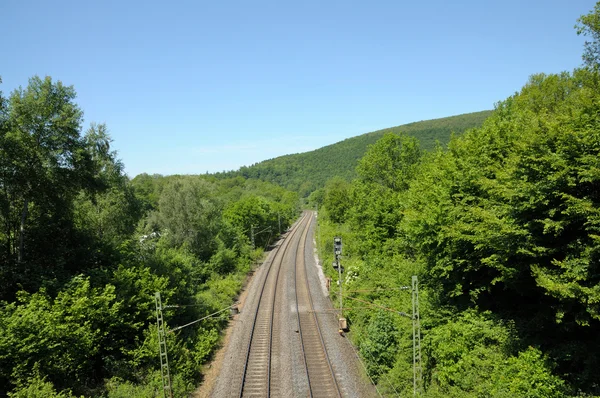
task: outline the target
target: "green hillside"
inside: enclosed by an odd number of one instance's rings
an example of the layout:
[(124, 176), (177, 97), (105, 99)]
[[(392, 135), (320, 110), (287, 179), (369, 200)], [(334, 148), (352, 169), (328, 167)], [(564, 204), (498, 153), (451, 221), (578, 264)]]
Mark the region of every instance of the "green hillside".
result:
[(352, 179), (355, 175), (355, 170), (358, 160), (362, 158), (366, 151), (368, 146), (374, 143), (388, 132), (405, 133), (418, 139), (422, 148), (426, 150), (432, 149), (438, 142), (444, 146), (448, 143), (452, 133), (460, 134), (469, 129), (481, 126), (486, 118), (490, 115), (492, 111), (483, 111), (448, 117), (416, 122), (368, 133), (358, 136), (312, 151), (304, 153), (287, 155), (264, 161), (248, 167), (243, 167), (236, 171), (221, 173), (217, 173), (217, 177), (225, 177), (242, 176), (248, 178), (255, 178), (276, 183), (286, 188), (299, 192), (302, 196), (306, 196), (315, 189), (322, 187), (329, 178), (336, 175), (348, 180)]

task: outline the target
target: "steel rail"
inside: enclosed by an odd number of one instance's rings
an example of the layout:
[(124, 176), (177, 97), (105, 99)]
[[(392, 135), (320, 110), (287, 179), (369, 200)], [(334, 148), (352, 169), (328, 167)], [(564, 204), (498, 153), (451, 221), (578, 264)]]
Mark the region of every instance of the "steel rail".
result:
[[(256, 326), (259, 313), (264, 296), (265, 289), (273, 266), (281, 249), (283, 249), (277, 268), (277, 273), (275, 276), (273, 296), (274, 296), (276, 295), (279, 272), (284, 259), (285, 253), (293, 237), (298, 232), (302, 223), (308, 218), (305, 213), (302, 218), (295, 225), (289, 235), (284, 238), (284, 242), (278, 246), (271, 262), (265, 276), (263, 284), (261, 288), (259, 298), (254, 315), (248, 344), (239, 394), (240, 398), (244, 396), (244, 387), (246, 386), (248, 369), (250, 362), (250, 357), (255, 336)], [(269, 330), (270, 336), (268, 337), (269, 341), (267, 363), (266, 396), (270, 397), (271, 371), (271, 364), (272, 336), (273, 323), (275, 304), (275, 299), (273, 298), (273, 302), (270, 311)]]
[[(305, 369), (308, 381), (310, 397), (317, 395), (322, 395), (318, 392), (324, 392), (323, 396), (332, 396), (328, 391), (319, 391), (318, 388), (325, 389), (328, 387), (320, 383), (312, 383), (311, 378), (311, 372), (309, 371), (309, 362), (314, 362), (307, 354), (305, 343), (306, 334), (307, 330), (302, 328), (302, 321), (300, 313), (300, 302), (298, 297), (298, 293), (301, 282), (297, 277), (298, 271), (298, 267), (302, 267), (301, 274), (304, 280), (304, 287), (306, 294), (309, 307), (307, 313), (312, 314), (312, 318), (314, 322), (314, 328), (317, 334), (321, 349), (331, 377), (331, 384), (337, 397), (342, 397), (341, 390), (331, 363), (327, 350), (316, 312), (314, 308), (312, 297), (308, 280), (305, 258), (305, 252), (306, 240), (313, 218), (311, 212), (309, 220), (303, 235), (296, 249), (296, 264), (294, 268), (294, 278), (296, 286), (296, 308), (298, 324), (298, 328), (300, 336), (302, 352), (304, 359)], [(302, 250), (299, 256), (298, 249), (300, 246)], [(310, 363), (314, 366), (319, 364)]]

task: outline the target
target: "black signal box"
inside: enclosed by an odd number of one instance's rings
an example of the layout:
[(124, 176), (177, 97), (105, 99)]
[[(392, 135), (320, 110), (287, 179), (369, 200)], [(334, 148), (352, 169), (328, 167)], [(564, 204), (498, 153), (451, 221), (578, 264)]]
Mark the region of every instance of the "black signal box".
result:
[(342, 253), (342, 241), (341, 237), (334, 237), (334, 254), (336, 257), (341, 255)]

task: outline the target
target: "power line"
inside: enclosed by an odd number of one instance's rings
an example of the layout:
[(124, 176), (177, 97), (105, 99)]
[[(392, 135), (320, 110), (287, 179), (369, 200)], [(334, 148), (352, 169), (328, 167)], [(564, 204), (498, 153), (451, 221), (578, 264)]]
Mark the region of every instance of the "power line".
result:
[(167, 331), (165, 331), (165, 325), (162, 310), (165, 308), (173, 308), (199, 306), (195, 304), (185, 305), (168, 305), (163, 307), (161, 299), (160, 292), (156, 292), (155, 296), (157, 323), (157, 328), (159, 347), (159, 357), (161, 368), (161, 375), (163, 387), (163, 396), (165, 397), (173, 398), (171, 383), (170, 372), (168, 361), (166, 338), (166, 333), (172, 333), (211, 317), (237, 306), (240, 302), (237, 302), (227, 307), (194, 321)]
[(358, 353), (356, 349), (352, 343), (350, 341), (350, 344), (349, 344), (353, 351), (355, 355), (365, 370), (366, 373), (377, 393), (380, 397), (383, 397), (376, 384), (370, 374), (366, 365)]
[[(385, 372), (382, 372), (381, 374), (394, 391), (395, 392), (397, 397), (401, 396), (400, 395), (394, 386), (388, 378)], [(370, 350), (366, 350), (366, 351), (370, 356), (373, 361), (373, 362), (381, 371), (381, 366), (378, 364)], [(363, 336), (361, 335), (360, 335), (361, 337)]]
[(365, 293), (376, 292), (391, 291), (395, 291), (410, 290), (410, 286), (400, 286), (402, 287), (390, 288), (386, 288), (368, 289), (348, 290), (346, 290), (346, 293)]
[[(346, 291), (345, 298), (363, 303), (372, 308), (376, 308), (397, 314), (408, 318), (412, 320), (413, 338), (413, 395), (416, 396), (422, 389), (422, 372), (421, 337), (418, 286), (418, 276), (412, 276), (412, 287), (404, 286), (389, 290), (410, 290), (412, 297), (412, 316), (404, 312), (400, 311), (364, 300), (348, 296)], [(342, 307), (341, 302), (341, 297), (342, 293), (340, 290), (340, 308)]]
[(162, 306), (163, 309), (170, 308), (178, 308), (189, 307), (193, 307), (204, 306), (204, 304), (190, 304), (186, 305), (166, 305)]
[(373, 303), (363, 300), (347, 296), (344, 296), (348, 299), (357, 301), (366, 304), (372, 308), (376, 308), (391, 312), (396, 314), (410, 318), (412, 318), (411, 316), (404, 312), (400, 311)]
[(237, 306), (238, 302), (235, 303), (227, 307), (208, 315), (204, 317), (186, 324), (172, 329), (168, 331), (168, 333), (172, 333), (174, 332), (201, 321), (214, 316), (225, 311), (234, 307)]

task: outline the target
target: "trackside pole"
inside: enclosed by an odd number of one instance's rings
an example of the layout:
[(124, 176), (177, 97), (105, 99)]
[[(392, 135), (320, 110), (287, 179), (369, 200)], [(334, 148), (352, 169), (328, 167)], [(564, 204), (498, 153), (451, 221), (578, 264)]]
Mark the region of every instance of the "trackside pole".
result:
[(339, 291), (340, 311), (340, 318), (338, 319), (339, 327), (339, 334), (343, 336), (343, 332), (348, 331), (347, 321), (343, 316), (343, 291), (342, 270), (342, 266), (340, 263), (340, 259), (342, 252), (342, 238), (335, 236), (334, 239), (334, 256), (335, 260), (333, 264), (333, 268), (337, 268), (338, 274)]
[(159, 346), (159, 352), (161, 368), (161, 373), (163, 389), (163, 397), (173, 398), (168, 361), (166, 341), (166, 332), (164, 326), (160, 293), (156, 291), (155, 295), (157, 322), (157, 327)]
[[(339, 264), (339, 259), (338, 261), (338, 278), (340, 291), (339, 295), (340, 307), (340, 318), (344, 319), (343, 318), (343, 304), (342, 300), (343, 288), (343, 284), (341, 270), (341, 264)], [(340, 325), (340, 329), (344, 329), (341, 327)]]
[(418, 281), (417, 276), (412, 276), (412, 307), (413, 315), (412, 313), (413, 335), (413, 395), (416, 396), (417, 392), (421, 388), (422, 378), (421, 351), (421, 341), (420, 320), (419, 309), (418, 286)]

